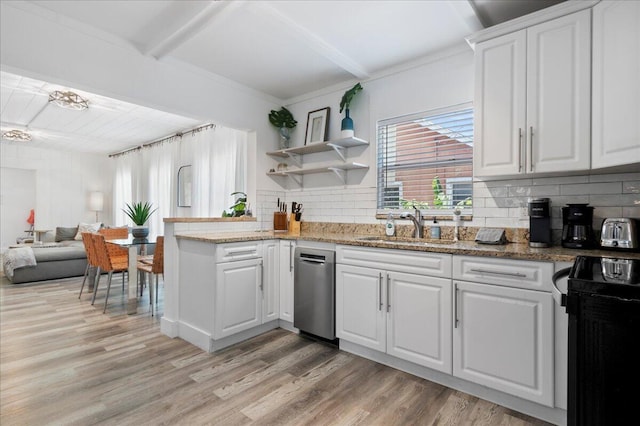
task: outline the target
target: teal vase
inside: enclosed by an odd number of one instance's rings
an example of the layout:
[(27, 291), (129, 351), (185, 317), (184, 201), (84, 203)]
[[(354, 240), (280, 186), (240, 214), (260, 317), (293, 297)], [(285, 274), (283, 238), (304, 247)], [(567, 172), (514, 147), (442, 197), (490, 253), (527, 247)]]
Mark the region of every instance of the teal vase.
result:
[(349, 113), (349, 109), (345, 109), (345, 116), (342, 120), (341, 123), (341, 134), (342, 138), (346, 138), (355, 136), (354, 135), (354, 125), (353, 121), (350, 117)]

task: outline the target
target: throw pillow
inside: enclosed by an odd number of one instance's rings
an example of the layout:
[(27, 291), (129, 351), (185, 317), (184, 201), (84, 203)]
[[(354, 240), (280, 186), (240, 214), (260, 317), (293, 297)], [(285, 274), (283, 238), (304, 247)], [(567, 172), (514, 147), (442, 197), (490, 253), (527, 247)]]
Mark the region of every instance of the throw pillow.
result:
[(96, 233), (100, 229), (102, 224), (100, 222), (96, 223), (89, 224), (85, 223), (79, 223), (75, 237), (75, 240), (80, 241), (82, 240), (82, 233), (87, 232), (92, 233)]
[(78, 230), (78, 227), (56, 227), (55, 242), (74, 240)]

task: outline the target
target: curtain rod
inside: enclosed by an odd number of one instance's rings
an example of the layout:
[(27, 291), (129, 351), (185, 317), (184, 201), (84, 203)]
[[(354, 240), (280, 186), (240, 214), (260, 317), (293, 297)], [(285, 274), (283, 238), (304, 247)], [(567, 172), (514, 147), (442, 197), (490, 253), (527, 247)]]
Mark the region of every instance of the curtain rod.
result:
[(191, 129), (187, 130), (183, 132), (176, 132), (176, 133), (151, 142), (145, 143), (141, 145), (118, 152), (117, 153), (109, 154), (108, 158), (113, 158), (146, 148), (148, 148), (165, 142), (172, 141), (176, 139), (181, 139), (183, 135), (190, 133), (192, 136), (196, 133), (216, 127), (216, 124), (211, 123)]

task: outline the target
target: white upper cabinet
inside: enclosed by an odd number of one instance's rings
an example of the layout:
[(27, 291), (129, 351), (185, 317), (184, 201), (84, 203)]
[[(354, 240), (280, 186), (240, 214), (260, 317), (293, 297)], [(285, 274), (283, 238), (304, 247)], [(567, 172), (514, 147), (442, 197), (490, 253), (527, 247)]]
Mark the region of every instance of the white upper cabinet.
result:
[(590, 82), (591, 47), (590, 42), (590, 10), (584, 10), (477, 44), (476, 49), (474, 176), (497, 176), (577, 170), (588, 170), (590, 166)]
[(640, 163), (640, 1), (604, 1), (593, 7), (593, 102), (592, 165), (593, 169), (636, 163)]

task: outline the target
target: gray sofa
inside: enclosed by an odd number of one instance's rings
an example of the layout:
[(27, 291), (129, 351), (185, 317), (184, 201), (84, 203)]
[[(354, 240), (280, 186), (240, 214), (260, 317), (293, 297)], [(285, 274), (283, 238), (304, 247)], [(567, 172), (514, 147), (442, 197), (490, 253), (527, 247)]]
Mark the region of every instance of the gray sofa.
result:
[(9, 280), (15, 284), (29, 282), (55, 279), (78, 276), (82, 276), (86, 270), (87, 262), (86, 253), (82, 242), (78, 242), (74, 241), (67, 244), (54, 247), (41, 247), (33, 246), (33, 251), (37, 264), (36, 266), (20, 268), (13, 271), (13, 277)]
[(73, 240), (79, 227), (68, 228), (58, 227), (55, 233), (48, 233), (43, 236), (43, 246), (33, 245), (32, 248), (36, 263), (36, 266), (31, 266), (23, 267), (13, 270), (13, 276), (8, 275), (5, 268), (5, 276), (14, 284), (71, 277), (84, 275), (87, 264), (87, 259), (85, 249), (82, 241)]

